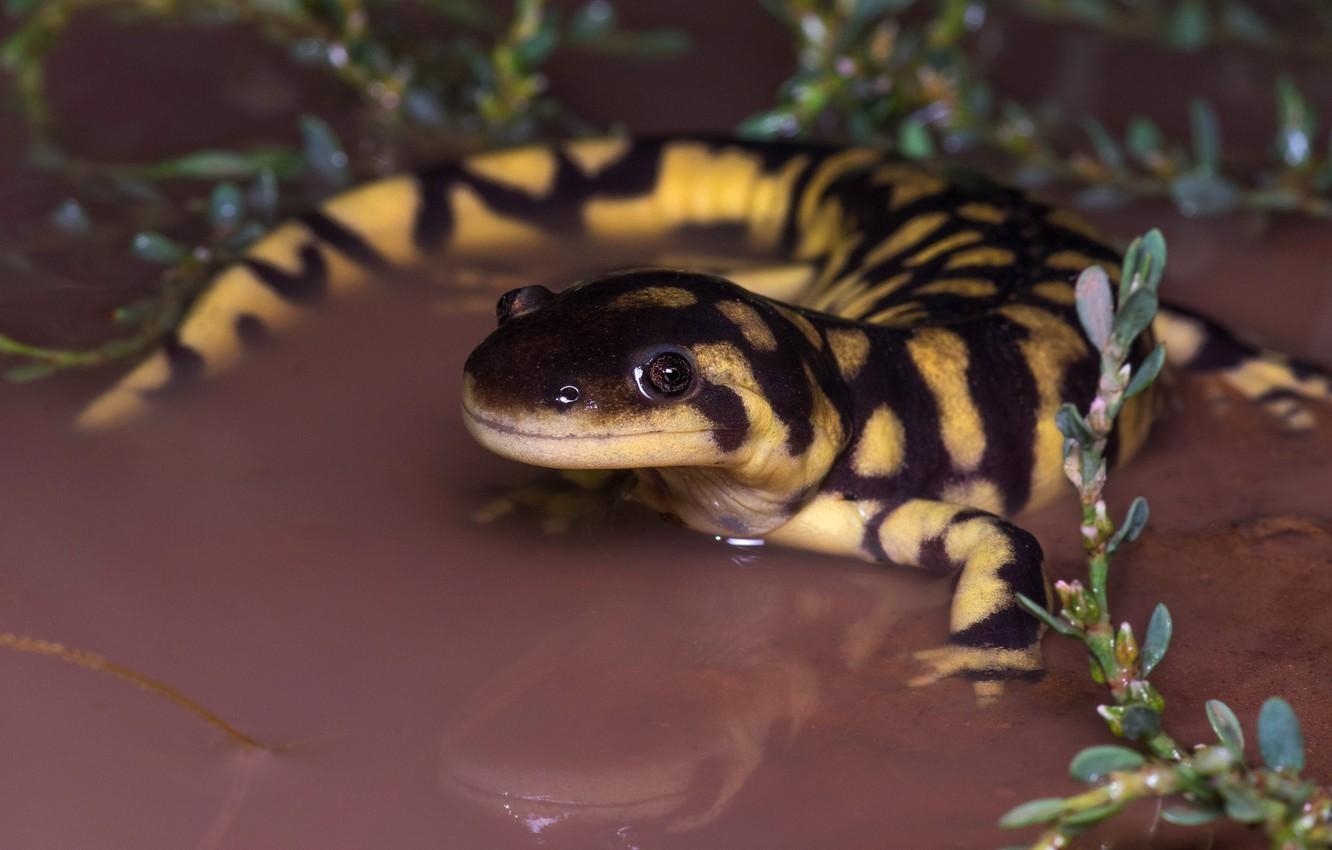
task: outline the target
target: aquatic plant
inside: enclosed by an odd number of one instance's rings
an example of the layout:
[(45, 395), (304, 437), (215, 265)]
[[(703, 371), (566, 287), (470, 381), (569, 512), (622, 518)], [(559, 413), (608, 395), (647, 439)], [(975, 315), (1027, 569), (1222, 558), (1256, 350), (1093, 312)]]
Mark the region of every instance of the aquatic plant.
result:
[[(1242, 209), (1332, 217), (1332, 139), (1320, 150), (1316, 114), (1289, 74), (1276, 79), (1273, 143), (1262, 167), (1245, 172), (1223, 156), (1221, 122), (1205, 98), (1193, 98), (1189, 108), (1190, 139), (1169, 139), (1155, 120), (1138, 115), (1115, 133), (1093, 114), (1069, 115), (1049, 105), (1034, 106), (999, 96), (974, 54), (985, 28), (1004, 16), (1025, 15), (1077, 22), (1114, 36), (1153, 37), (1166, 48), (1193, 52), (1216, 41), (1230, 41), (1273, 52), (1332, 55), (1332, 12), (1316, 3), (1292, 3), (1286, 13), (1303, 23), (1280, 28), (1246, 2), (1183, 0), (1131, 3), (1114, 0), (854, 0), (765, 0), (764, 5), (789, 28), (796, 43), (797, 68), (780, 89), (777, 105), (744, 121), (741, 132), (758, 138), (829, 137), (891, 147), (912, 159), (984, 149), (1006, 155), (1012, 178), (1029, 186), (1061, 179), (1082, 187), (1077, 200), (1085, 206), (1108, 207), (1141, 197), (1168, 197), (1185, 215), (1211, 215)], [(1085, 137), (1081, 144), (1068, 142), (1073, 135)]]
[[(264, 0), (7, 0), (6, 11), (23, 22), (0, 46), (0, 63), (14, 78), (19, 111), (28, 125), (30, 162), (67, 180), (74, 195), (109, 195), (121, 205), (121, 220), (95, 223), (130, 245), (136, 257), (165, 267), (155, 294), (114, 311), (114, 323), (129, 332), (86, 350), (43, 347), (0, 335), (0, 354), (18, 359), (4, 374), (11, 381), (33, 380), (67, 368), (96, 366), (142, 354), (170, 331), (211, 274), (240, 254), (281, 216), (304, 209), (358, 179), (402, 167), (404, 162), (464, 149), (516, 143), (543, 135), (585, 135), (595, 129), (558, 100), (542, 69), (558, 49), (594, 51), (610, 56), (671, 57), (687, 48), (687, 38), (677, 30), (628, 31), (619, 26), (615, 9), (608, 0), (591, 0), (566, 16), (542, 0), (517, 0), (507, 23), (478, 0), (429, 0), (421, 6), (461, 32), (449, 40), (411, 37), (423, 28), (398, 26), (388, 0)], [(228, 23), (246, 26), (290, 51), (294, 61), (326, 71), (357, 95), (361, 133), (355, 145), (343, 145), (326, 120), (310, 114), (300, 117), (301, 148), (205, 149), (150, 163), (98, 163), (66, 152), (58, 142), (59, 127), (45, 97), (46, 59), (74, 19), (90, 10), (205, 25)], [(95, 226), (83, 204), (72, 196), (51, 214), (52, 226), (72, 239), (84, 236)], [(182, 231), (202, 234), (188, 247), (156, 231), (123, 229), (128, 222), (175, 221)], [(8, 246), (0, 232), (0, 262), (24, 269), (21, 246)], [(280, 185), (303, 188), (287, 198)]]
[(1160, 344), (1135, 367), (1129, 361), (1135, 339), (1149, 327), (1158, 305), (1157, 293), (1167, 253), (1163, 237), (1155, 229), (1132, 243), (1125, 255), (1117, 300), (1105, 271), (1096, 266), (1081, 273), (1076, 286), (1077, 310), (1085, 332), (1101, 354), (1101, 372), (1096, 396), (1085, 413), (1066, 403), (1057, 413), (1057, 424), (1064, 437), (1064, 472), (1081, 496), (1081, 537), (1088, 560), (1088, 581), (1057, 582), (1058, 615), (1025, 596), (1020, 602), (1055, 632), (1081, 641), (1090, 653), (1092, 679), (1108, 687), (1112, 701), (1096, 708), (1112, 733), (1136, 743), (1140, 749), (1111, 745), (1090, 746), (1072, 757), (1069, 774), (1092, 787), (1075, 797), (1035, 799), (1011, 810), (1000, 821), (1006, 827), (1044, 826), (1032, 850), (1064, 849), (1077, 834), (1117, 814), (1132, 800), (1169, 797), (1160, 817), (1177, 825), (1201, 825), (1222, 817), (1262, 827), (1277, 850), (1332, 847), (1332, 790), (1300, 776), (1306, 762), (1300, 725), (1288, 702), (1276, 696), (1265, 701), (1256, 723), (1262, 765), (1247, 762), (1241, 724), (1229, 707), (1217, 699), (1206, 702), (1206, 713), (1218, 741), (1191, 749), (1180, 746), (1163, 727), (1165, 699), (1148, 678), (1165, 656), (1172, 637), (1172, 617), (1164, 604), (1156, 605), (1140, 642), (1128, 621), (1114, 626), (1107, 592), (1112, 556), (1140, 535), (1148, 519), (1148, 504), (1141, 496), (1132, 501), (1121, 524), (1111, 521), (1104, 494), (1107, 477), (1105, 450), (1115, 418), (1126, 400), (1146, 389), (1160, 373), (1165, 351)]

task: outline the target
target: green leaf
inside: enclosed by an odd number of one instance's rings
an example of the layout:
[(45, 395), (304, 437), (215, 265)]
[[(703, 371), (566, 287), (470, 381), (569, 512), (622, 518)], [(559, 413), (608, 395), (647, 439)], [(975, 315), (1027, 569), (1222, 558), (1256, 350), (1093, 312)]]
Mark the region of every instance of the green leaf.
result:
[(1066, 621), (1052, 614), (1042, 605), (1021, 593), (1017, 593), (1016, 597), (1020, 605), (1031, 614), (1039, 619), (1054, 631), (1065, 636), (1076, 636), (1080, 634), (1079, 630)]
[(1166, 260), (1166, 243), (1159, 229), (1153, 228), (1144, 235), (1133, 240), (1124, 254), (1118, 301), (1122, 304), (1129, 299), (1130, 289), (1136, 281), (1137, 287), (1157, 291), (1163, 274)]
[(1073, 779), (1089, 784), (1098, 782), (1112, 772), (1133, 770), (1145, 765), (1145, 760), (1140, 753), (1126, 747), (1114, 745), (1100, 745), (1088, 747), (1075, 755), (1070, 764), (1069, 771)]
[(1316, 118), (1310, 106), (1289, 75), (1283, 74), (1278, 78), (1276, 86), (1278, 134), (1276, 144), (1279, 155), (1290, 168), (1303, 168), (1310, 164), (1313, 151), (1313, 138), (1316, 131)]
[(1055, 418), (1057, 427), (1066, 438), (1076, 442), (1083, 447), (1090, 446), (1094, 441), (1094, 436), (1089, 425), (1074, 405), (1070, 403), (1065, 403), (1057, 410)]
[(1125, 708), (1121, 721), (1124, 736), (1133, 740), (1141, 740), (1152, 737), (1161, 730), (1161, 718), (1159, 713), (1153, 709), (1143, 705), (1130, 705)]
[(235, 228), (245, 216), (246, 208), (244, 198), (239, 188), (233, 183), (226, 181), (216, 185), (210, 197), (209, 206), (209, 220), (215, 230), (229, 231)]
[(1143, 116), (1131, 119), (1126, 132), (1126, 146), (1135, 159), (1142, 165), (1151, 167), (1155, 158), (1161, 155), (1165, 144), (1165, 137), (1156, 124)]
[(1227, 816), (1241, 823), (1258, 823), (1264, 821), (1266, 816), (1261, 799), (1253, 792), (1242, 786), (1228, 783), (1220, 785), (1218, 789), (1225, 801), (1224, 805)]
[(306, 161), (322, 183), (335, 188), (345, 187), (351, 182), (348, 157), (340, 142), (328, 124), (316, 116), (307, 114), (300, 118), (300, 127)]
[(247, 195), (249, 204), (255, 215), (266, 222), (273, 222), (277, 214), (279, 202), (279, 188), (277, 178), (273, 171), (269, 169), (263, 169), (257, 176), (251, 185)]
[(1195, 98), (1190, 103), (1189, 112), (1196, 170), (1199, 174), (1212, 175), (1217, 173), (1220, 160), (1220, 128), (1215, 112), (1208, 102), (1200, 98)]
[(27, 383), (47, 377), (57, 371), (59, 367), (53, 363), (43, 362), (33, 362), (9, 368), (5, 373), (6, 380), (16, 383)]
[(1242, 728), (1233, 711), (1224, 703), (1218, 700), (1208, 700), (1205, 705), (1206, 714), (1209, 722), (1221, 743), (1226, 746), (1237, 759), (1243, 760), (1244, 738)]
[(1173, 625), (1172, 617), (1164, 604), (1158, 602), (1149, 621), (1145, 637), (1140, 652), (1140, 665), (1143, 677), (1148, 676), (1164, 657), (1168, 649), (1172, 637)]
[(1000, 826), (1006, 828), (1020, 828), (1053, 821), (1063, 812), (1066, 806), (1066, 801), (1061, 798), (1042, 798), (1019, 805), (1008, 812), (999, 821)]
[(898, 128), (897, 139), (897, 150), (902, 156), (912, 159), (924, 159), (933, 156), (935, 152), (934, 142), (929, 130), (925, 123), (915, 117), (908, 117), (901, 122)]
[(1167, 44), (1177, 49), (1187, 51), (1197, 51), (1209, 42), (1211, 27), (1205, 0), (1182, 0), (1174, 9), (1165, 22), (1165, 29), (1162, 35)]
[(125, 169), (128, 173), (150, 179), (244, 180), (256, 176), (264, 170), (272, 170), (277, 177), (288, 178), (298, 176), (304, 168), (304, 160), (296, 152), (280, 148), (257, 148), (248, 152), (240, 152), (221, 150), (201, 150), (176, 158), (143, 166), (131, 166)]
[(1221, 17), (1221, 26), (1239, 40), (1259, 45), (1272, 45), (1276, 39), (1275, 34), (1270, 24), (1249, 5), (1238, 0), (1231, 0), (1224, 6)]
[(1211, 822), (1221, 815), (1222, 811), (1188, 803), (1179, 803), (1164, 807), (1161, 813), (1161, 818), (1172, 824), (1182, 826), (1197, 826)]
[(51, 213), (49, 217), (52, 226), (65, 233), (73, 235), (85, 235), (91, 230), (91, 222), (83, 206), (76, 199), (66, 198)]
[(1189, 217), (1218, 215), (1234, 210), (1243, 199), (1242, 193), (1233, 181), (1218, 175), (1192, 173), (1180, 175), (1171, 181), (1170, 190), (1176, 206), (1182, 214)]
[(476, 29), (489, 31), (494, 29), (499, 25), (494, 13), (483, 4), (474, 0), (424, 0), (424, 6), (460, 24)]
[(737, 133), (740, 137), (761, 140), (794, 136), (800, 131), (800, 124), (795, 115), (784, 109), (776, 109), (746, 118), (737, 126)]
[(1142, 392), (1156, 379), (1164, 365), (1166, 351), (1163, 343), (1158, 343), (1151, 353), (1147, 356), (1133, 373), (1132, 377), (1125, 391), (1125, 397), (1130, 398)]
[(1258, 722), (1258, 734), (1260, 750), (1264, 763), (1275, 771), (1298, 773), (1305, 767), (1305, 748), (1303, 735), (1298, 719), (1288, 702), (1277, 696), (1265, 701), (1260, 711)]
[(567, 35), (574, 40), (593, 40), (603, 36), (615, 28), (616, 20), (615, 9), (608, 0), (592, 0), (575, 12), (568, 25)]
[(558, 44), (560, 35), (555, 25), (553, 16), (547, 13), (542, 18), (535, 31), (515, 46), (515, 55), (522, 68), (529, 70), (537, 68), (547, 60)]
[(1067, 815), (1061, 821), (1063, 825), (1070, 827), (1081, 827), (1097, 823), (1110, 817), (1121, 811), (1124, 807), (1124, 803), (1110, 803)]
[(1098, 159), (1106, 168), (1112, 171), (1121, 171), (1124, 165), (1123, 155), (1114, 139), (1100, 122), (1092, 118), (1086, 118), (1082, 123), (1084, 129), (1092, 143)]
[(1140, 496), (1135, 498), (1129, 507), (1124, 521), (1107, 544), (1108, 550), (1112, 555), (1124, 542), (1133, 543), (1140, 535), (1148, 520), (1149, 514), (1149, 507), (1146, 499)]
[(1075, 288), (1076, 309), (1083, 328), (1089, 338), (1098, 351), (1104, 351), (1109, 341), (1114, 318), (1114, 301), (1108, 277), (1105, 271), (1099, 266), (1093, 266), (1082, 271), (1077, 280)]
[(164, 265), (174, 265), (182, 261), (186, 255), (186, 249), (171, 239), (161, 234), (153, 232), (141, 232), (132, 237), (132, 252), (141, 259), (152, 263)]
[(1112, 327), (1112, 336), (1122, 349), (1127, 350), (1136, 338), (1151, 325), (1158, 308), (1158, 298), (1153, 290), (1143, 287), (1131, 293), (1121, 305)]

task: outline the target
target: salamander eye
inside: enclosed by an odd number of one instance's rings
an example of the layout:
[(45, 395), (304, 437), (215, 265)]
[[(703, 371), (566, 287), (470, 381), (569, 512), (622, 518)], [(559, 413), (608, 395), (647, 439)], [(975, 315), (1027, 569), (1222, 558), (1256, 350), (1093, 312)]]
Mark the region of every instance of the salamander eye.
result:
[(689, 389), (693, 381), (693, 366), (683, 354), (675, 352), (664, 352), (653, 357), (648, 363), (644, 371), (647, 381), (656, 392), (666, 396), (678, 395)]

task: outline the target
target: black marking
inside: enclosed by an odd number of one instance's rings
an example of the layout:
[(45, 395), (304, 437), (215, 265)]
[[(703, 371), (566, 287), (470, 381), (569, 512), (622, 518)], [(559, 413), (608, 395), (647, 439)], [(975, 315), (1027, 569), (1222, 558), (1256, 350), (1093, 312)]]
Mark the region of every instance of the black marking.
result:
[(749, 420), (740, 396), (733, 390), (728, 387), (708, 383), (701, 391), (696, 398), (690, 403), (706, 417), (718, 427), (713, 433), (713, 439), (722, 451), (731, 452), (740, 448), (744, 443), (749, 427)]
[(271, 335), (267, 326), (258, 316), (250, 313), (241, 313), (236, 316), (234, 325), (237, 336), (246, 348), (257, 348), (268, 344), (271, 340)]
[[(1003, 500), (1004, 513), (1013, 513), (1024, 507), (1031, 495), (1031, 477), (1035, 462), (1034, 444), (1040, 400), (1036, 379), (1019, 345), (1031, 336), (1027, 328), (1002, 316), (990, 316), (951, 329), (963, 339), (968, 351), (967, 386), (979, 413), (987, 444), (975, 474), (996, 483)], [(1080, 408), (1085, 406), (1080, 398), (1076, 401)]]
[(302, 270), (296, 274), (288, 273), (267, 261), (249, 257), (242, 258), (241, 263), (262, 282), (286, 300), (298, 303), (311, 303), (319, 300), (327, 293), (328, 279), (327, 263), (318, 247), (312, 243), (306, 243), (298, 250)]
[(434, 253), (441, 249), (451, 236), (455, 227), (451, 201), (447, 190), (458, 183), (463, 172), (458, 164), (450, 163), (418, 173), (416, 179), (419, 196), (418, 210), (413, 229), (413, 240), (418, 249), (424, 253)]
[[(880, 538), (879, 531), (883, 523), (891, 512), (901, 505), (896, 505), (890, 508), (883, 508), (869, 518), (865, 525), (860, 548), (873, 559), (880, 562), (885, 562), (889, 560)], [(844, 494), (844, 498), (852, 499), (851, 496)]]
[(202, 355), (191, 347), (179, 341), (177, 334), (173, 332), (165, 338), (162, 349), (168, 364), (168, 377), (164, 383), (158, 387), (144, 392), (145, 397), (156, 399), (174, 395), (197, 381), (203, 374), (205, 367), (205, 361)]
[(300, 219), (319, 239), (328, 244), (352, 261), (365, 268), (377, 271), (389, 269), (390, 264), (368, 241), (361, 236), (321, 211), (315, 210), (305, 214)]
[(1048, 607), (1044, 578), (1042, 569), (1043, 553), (1035, 537), (1028, 532), (1009, 523), (996, 519), (996, 525), (1006, 536), (1013, 550), (1012, 559), (998, 570), (996, 576), (1012, 594), (1002, 608), (950, 636), (949, 643), (971, 647), (1018, 649), (1032, 646), (1040, 638), (1041, 622), (1020, 606), (1015, 595), (1020, 593)]

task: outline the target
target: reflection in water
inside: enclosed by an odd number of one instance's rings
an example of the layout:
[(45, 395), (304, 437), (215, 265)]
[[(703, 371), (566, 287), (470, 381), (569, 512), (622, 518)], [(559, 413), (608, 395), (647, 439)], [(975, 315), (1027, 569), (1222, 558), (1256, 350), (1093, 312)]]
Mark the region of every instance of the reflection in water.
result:
[(860, 664), (879, 646), (886, 631), (911, 603), (891, 579), (857, 572), (821, 576), (817, 586), (760, 569), (750, 568), (673, 585), (663, 580), (661, 594), (613, 595), (609, 608), (590, 607), (581, 618), (540, 637), (530, 651), (500, 669), (464, 702), (442, 737), (440, 775), (446, 794), (457, 794), (539, 836), (574, 828), (585, 841), (589, 830), (616, 847), (629, 847), (627, 835), (688, 830), (716, 819), (761, 764), (769, 746), (791, 740), (820, 705), (820, 675)]

